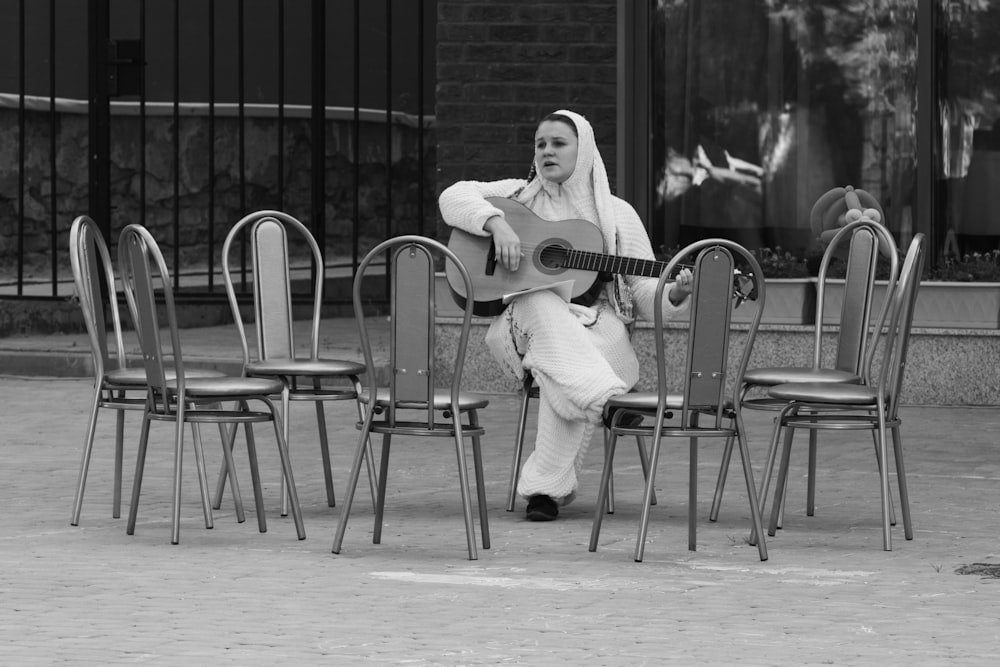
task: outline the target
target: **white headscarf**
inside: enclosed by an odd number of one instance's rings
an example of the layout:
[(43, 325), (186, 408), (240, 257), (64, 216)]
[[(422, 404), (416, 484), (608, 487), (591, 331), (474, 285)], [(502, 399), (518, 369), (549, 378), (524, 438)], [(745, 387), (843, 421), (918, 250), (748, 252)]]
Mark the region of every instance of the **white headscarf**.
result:
[[(577, 161), (574, 170), (568, 179), (561, 184), (563, 194), (571, 199), (582, 216), (598, 225), (603, 235), (606, 251), (610, 254), (617, 254), (618, 248), (614, 203), (605, 166), (596, 144), (593, 127), (583, 116), (571, 111), (562, 109), (555, 112), (572, 120), (577, 131), (578, 143)], [(627, 322), (633, 319), (633, 305), (632, 292), (623, 276), (617, 274), (614, 278), (614, 288), (611, 301), (618, 315)], [(560, 185), (545, 179), (535, 163), (534, 177), (516, 197), (519, 202), (529, 202), (543, 190), (550, 191), (558, 189)]]

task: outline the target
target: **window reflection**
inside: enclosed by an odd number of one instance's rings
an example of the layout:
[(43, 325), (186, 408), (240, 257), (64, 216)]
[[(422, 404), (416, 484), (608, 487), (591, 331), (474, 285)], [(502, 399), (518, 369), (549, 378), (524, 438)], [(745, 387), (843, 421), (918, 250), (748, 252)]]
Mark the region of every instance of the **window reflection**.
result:
[[(917, 43), (917, 0), (841, 1), (759, 0), (735, 3), (724, 0), (658, 0), (652, 10), (652, 236), (665, 250), (712, 234), (734, 239), (752, 248), (779, 246), (804, 256), (819, 249), (808, 219), (812, 203), (831, 187), (852, 185), (873, 194), (886, 212), (885, 223), (902, 244), (915, 230)], [(932, 45), (938, 69), (930, 78), (940, 104), (933, 111), (941, 134), (933, 139), (935, 181), (933, 231), (939, 247), (953, 254), (995, 249), (1000, 238), (1000, 70), (1000, 4), (986, 0), (935, 0), (938, 42)]]
[(940, 178), (943, 182), (943, 197), (937, 214), (944, 222), (943, 255), (958, 256), (972, 252), (983, 252), (997, 248), (1000, 237), (1000, 93), (1000, 47), (996, 44), (1000, 31), (1000, 9), (996, 3), (983, 0), (941, 2), (942, 14), (941, 49), (943, 56), (943, 75), (939, 85), (941, 144)]

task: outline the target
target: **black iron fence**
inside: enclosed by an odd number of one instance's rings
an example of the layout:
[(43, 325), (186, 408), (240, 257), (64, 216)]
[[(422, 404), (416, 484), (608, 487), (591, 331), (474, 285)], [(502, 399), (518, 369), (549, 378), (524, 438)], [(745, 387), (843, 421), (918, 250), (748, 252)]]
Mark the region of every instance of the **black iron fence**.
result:
[[(230, 225), (249, 211), (271, 208), (287, 211), (308, 225), (323, 248), (330, 276), (351, 276), (364, 251), (388, 236), (434, 230), (433, 42), (436, 8), (432, 0), (0, 0), (0, 298), (60, 299), (73, 294), (67, 247), (69, 225), (78, 214), (91, 214), (114, 246), (120, 228), (133, 221), (147, 225), (165, 251), (181, 301), (212, 301), (222, 297), (219, 250)], [(327, 290), (328, 301), (347, 301), (349, 291)]]

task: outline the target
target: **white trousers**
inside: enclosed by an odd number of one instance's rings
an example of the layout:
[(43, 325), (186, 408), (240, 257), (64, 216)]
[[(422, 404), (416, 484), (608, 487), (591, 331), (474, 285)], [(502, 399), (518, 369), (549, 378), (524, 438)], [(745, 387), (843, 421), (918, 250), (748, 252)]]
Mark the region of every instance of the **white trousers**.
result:
[(626, 392), (637, 382), (639, 375), (638, 361), (631, 345), (627, 328), (606, 302), (601, 301), (591, 309), (568, 304), (551, 292), (540, 292), (517, 298), (493, 325), (487, 335), (487, 342), (493, 353), (509, 369), (519, 367), (532, 373), (540, 390), (535, 447), (523, 465), (517, 490), (522, 497), (543, 494), (565, 502), (572, 498), (577, 488), (577, 475), (596, 426), (600, 423), (604, 405), (610, 397)]

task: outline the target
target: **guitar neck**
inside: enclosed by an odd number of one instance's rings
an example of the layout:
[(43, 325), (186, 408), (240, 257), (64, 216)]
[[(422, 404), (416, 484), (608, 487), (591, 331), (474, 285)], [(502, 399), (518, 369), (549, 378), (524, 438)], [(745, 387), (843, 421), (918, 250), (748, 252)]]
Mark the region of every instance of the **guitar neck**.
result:
[(586, 251), (570, 250), (566, 252), (565, 265), (568, 268), (616, 274), (634, 275), (648, 277), (659, 277), (667, 266), (666, 262), (610, 255)]

